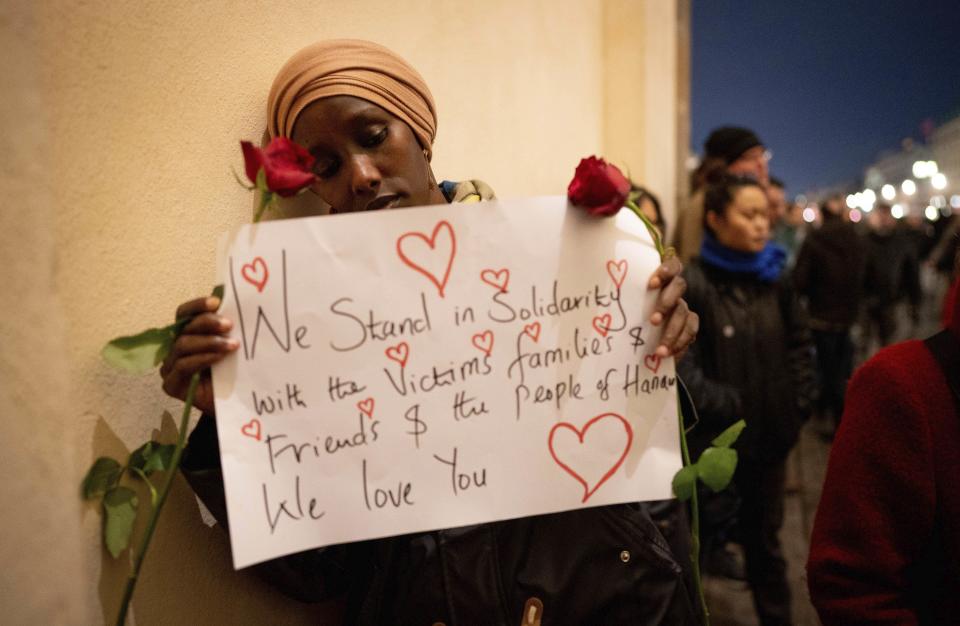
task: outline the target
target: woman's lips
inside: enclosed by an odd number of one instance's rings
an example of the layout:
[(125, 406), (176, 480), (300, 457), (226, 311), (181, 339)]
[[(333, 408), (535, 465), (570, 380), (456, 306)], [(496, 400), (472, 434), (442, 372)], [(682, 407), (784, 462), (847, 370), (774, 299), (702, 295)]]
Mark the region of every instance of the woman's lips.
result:
[(379, 196), (366, 205), (365, 210), (367, 211), (378, 210), (388, 208), (392, 208), (397, 205), (400, 199), (400, 196), (396, 194), (386, 194)]

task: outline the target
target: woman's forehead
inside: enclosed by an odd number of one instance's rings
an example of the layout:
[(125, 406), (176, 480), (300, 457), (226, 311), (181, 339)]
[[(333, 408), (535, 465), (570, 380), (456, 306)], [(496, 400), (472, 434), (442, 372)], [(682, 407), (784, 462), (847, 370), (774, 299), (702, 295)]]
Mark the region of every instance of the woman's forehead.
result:
[(763, 190), (758, 186), (754, 185), (747, 185), (740, 188), (734, 195), (734, 202), (742, 206), (756, 206), (761, 205), (766, 206), (767, 202), (767, 197)]
[(365, 99), (348, 95), (338, 95), (317, 100), (308, 105), (298, 116), (293, 128), (292, 139), (299, 144), (306, 146), (337, 130), (349, 130), (355, 125), (392, 119), (392, 115), (381, 107)]

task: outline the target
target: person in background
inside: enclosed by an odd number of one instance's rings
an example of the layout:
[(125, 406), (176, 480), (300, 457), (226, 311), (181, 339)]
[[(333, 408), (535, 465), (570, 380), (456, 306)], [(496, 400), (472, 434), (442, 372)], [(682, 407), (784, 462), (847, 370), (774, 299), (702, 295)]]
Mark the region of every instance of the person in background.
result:
[[(706, 180), (720, 171), (734, 175), (751, 177), (765, 189), (769, 182), (768, 165), (770, 154), (754, 132), (745, 128), (729, 126), (716, 129), (709, 135), (704, 145), (705, 153), (703, 163), (711, 165), (702, 172), (699, 178)], [(680, 259), (685, 263), (699, 253), (703, 237), (704, 202), (703, 189), (695, 190), (687, 206), (679, 213), (677, 229), (672, 242)]]
[(691, 197), (706, 187), (708, 181), (715, 177), (718, 172), (725, 170), (726, 166), (725, 160), (716, 156), (705, 156), (699, 163), (695, 170), (690, 175), (690, 185), (689, 194)]
[(810, 335), (805, 316), (789, 282), (781, 277), (786, 254), (769, 240), (768, 199), (760, 183), (750, 178), (723, 175), (704, 193), (705, 233), (699, 256), (689, 263), (684, 273), (688, 286), (686, 296), (692, 309), (700, 315), (701, 322), (697, 341), (678, 364), (678, 375), (685, 382), (700, 419), (688, 438), (694, 459), (716, 435), (742, 417), (747, 425), (736, 445), (740, 457), (733, 482), (741, 499), (736, 531), (744, 549), (747, 576), (761, 625), (791, 623), (790, 591), (786, 579), (786, 567), (778, 535), (784, 516), (785, 459), (798, 438), (801, 425), (810, 412), (815, 394), (814, 367)]
[(922, 296), (919, 275), (919, 263), (914, 246), (905, 230), (898, 225), (897, 219), (893, 217), (891, 205), (881, 201), (870, 215), (871, 230), (867, 236), (867, 252), (864, 278), (865, 308), (865, 329), (862, 350), (864, 359), (872, 353), (874, 338), (881, 348), (888, 345), (893, 339), (898, 329), (898, 308), (905, 300), (909, 307), (910, 318), (915, 325), (919, 317), (919, 307)]
[(960, 464), (960, 282), (954, 282), (945, 330), (927, 341), (911, 340), (881, 350), (855, 373), (848, 390), (845, 411), (831, 451), (822, 496), (816, 513), (807, 568), (810, 596), (824, 626), (892, 625), (903, 626), (956, 624), (960, 613), (960, 489), (956, 487)]
[(781, 179), (771, 176), (766, 190), (768, 198), (771, 229), (774, 232), (786, 213), (787, 205), (785, 185)]
[(660, 203), (657, 197), (644, 187), (631, 183), (630, 199), (634, 201), (648, 220), (652, 223), (657, 230), (661, 238), (664, 238), (667, 231), (667, 225), (662, 213)]
[(786, 268), (790, 269), (794, 266), (803, 236), (802, 225), (802, 209), (795, 204), (787, 201), (784, 183), (778, 178), (770, 177), (770, 183), (767, 189), (767, 193), (770, 205), (770, 213), (772, 240), (783, 248), (787, 254)]
[(816, 348), (820, 390), (818, 408), (822, 416), (829, 416), (835, 426), (843, 412), (844, 391), (853, 367), (853, 345), (849, 331), (859, 315), (866, 262), (866, 253), (863, 241), (846, 215), (847, 209), (840, 196), (831, 196), (822, 205), (822, 226), (807, 236), (799, 253), (793, 275), (796, 290), (807, 299), (811, 327)]

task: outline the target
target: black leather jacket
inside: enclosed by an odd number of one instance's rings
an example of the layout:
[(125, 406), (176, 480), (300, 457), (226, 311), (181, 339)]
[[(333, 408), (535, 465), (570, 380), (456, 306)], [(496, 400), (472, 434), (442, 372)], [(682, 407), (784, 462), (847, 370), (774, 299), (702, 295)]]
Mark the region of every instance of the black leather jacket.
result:
[(695, 455), (704, 449), (715, 436), (738, 419), (742, 418), (748, 423), (736, 446), (740, 453), (764, 464), (783, 460), (796, 441), (800, 427), (811, 412), (816, 395), (814, 353), (805, 315), (788, 280), (782, 279), (775, 283), (763, 283), (749, 275), (726, 271), (694, 259), (683, 272), (689, 286), (684, 296), (692, 310), (700, 315), (700, 327), (696, 341), (678, 365), (678, 372), (688, 388), (699, 415), (699, 422), (688, 437)]
[[(543, 603), (542, 625), (699, 624), (699, 618), (688, 575), (678, 562), (690, 562), (685, 508), (674, 500), (659, 503), (607, 506), (341, 545), (299, 553), (253, 566), (257, 573), (293, 597), (308, 602), (346, 596), (346, 623), (369, 625), (520, 625), (526, 603), (533, 597)], [(227, 520), (214, 420), (205, 415), (192, 434), (182, 468), (187, 480), (222, 525)]]

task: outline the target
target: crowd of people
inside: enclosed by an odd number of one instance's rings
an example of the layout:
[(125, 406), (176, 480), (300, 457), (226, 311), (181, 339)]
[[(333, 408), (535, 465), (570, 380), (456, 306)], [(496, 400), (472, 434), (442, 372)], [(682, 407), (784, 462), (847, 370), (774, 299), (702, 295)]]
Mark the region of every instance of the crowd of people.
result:
[[(734, 482), (727, 494), (704, 493), (704, 565), (719, 574), (748, 580), (760, 624), (791, 624), (791, 597), (779, 535), (784, 516), (785, 462), (804, 421), (816, 415), (826, 439), (838, 434), (810, 560), (810, 590), (824, 623), (947, 623), (928, 620), (958, 615), (942, 607), (956, 607), (957, 566), (938, 561), (936, 547), (956, 551), (957, 536), (933, 537), (945, 494), (948, 507), (956, 505), (956, 491), (944, 483), (941, 464), (956, 468), (957, 425), (949, 422), (951, 399), (926, 351), (914, 341), (881, 352), (862, 369), (851, 388), (853, 407), (846, 408), (848, 382), (855, 367), (880, 349), (919, 330), (922, 310), (946, 302), (942, 287), (956, 280), (957, 215), (936, 227), (922, 219), (896, 219), (889, 204), (879, 203), (862, 223), (855, 224), (841, 195), (821, 198), (816, 224), (807, 224), (802, 206), (788, 200), (783, 182), (769, 175), (769, 153), (756, 133), (746, 128), (722, 127), (709, 134), (700, 167), (692, 175), (690, 200), (681, 210), (673, 244), (684, 261), (690, 307), (700, 316), (699, 337), (677, 366), (700, 418), (691, 435), (695, 453), (739, 417), (747, 421)], [(902, 433), (904, 423), (920, 429), (934, 428), (922, 420), (934, 415), (949, 447), (943, 453), (929, 432)], [(725, 544), (733, 540), (743, 548), (745, 570), (741, 574)], [(905, 509), (898, 514), (896, 497), (919, 506), (917, 517)], [(865, 533), (860, 526), (866, 521), (883, 523)], [(880, 479), (873, 474), (880, 467), (890, 473)], [(904, 401), (922, 393), (917, 406)], [(920, 579), (910, 572), (916, 566), (924, 571)], [(925, 295), (921, 283), (933, 287)], [(838, 430), (841, 420), (852, 424)]]
[[(820, 227), (808, 227), (780, 181), (768, 175), (769, 152), (754, 131), (726, 126), (709, 135), (701, 165), (693, 175), (690, 201), (679, 214), (674, 246), (681, 260), (669, 259), (658, 270), (650, 286), (662, 287), (651, 322), (665, 327), (661, 354), (682, 354), (677, 367), (698, 416), (689, 441), (695, 458), (717, 434), (742, 417), (748, 425), (737, 444), (739, 464), (729, 493), (704, 493), (703, 554), (708, 557), (732, 540), (741, 544), (757, 613), (762, 624), (791, 623), (791, 597), (779, 535), (784, 516), (785, 462), (805, 421), (815, 413), (840, 423), (810, 561), (810, 590), (828, 624), (911, 623), (908, 615), (957, 616), (960, 498), (949, 482), (959, 469), (960, 419), (936, 362), (918, 342), (878, 354), (847, 388), (855, 360), (896, 338), (901, 308), (915, 321), (922, 305), (919, 271), (927, 259), (953, 258), (940, 239), (892, 218), (888, 206), (879, 205), (868, 225), (853, 225), (840, 198), (822, 200)], [(686, 510), (675, 501), (599, 507), (312, 550), (260, 564), (253, 569), (294, 597), (309, 602), (339, 597), (344, 623), (372, 624), (541, 623), (545, 624), (700, 623), (702, 615), (691, 583)], [(269, 97), (268, 134), (294, 139), (316, 159), (314, 192), (333, 213), (489, 199), (493, 190), (479, 181), (438, 184), (430, 164), (437, 119), (432, 96), (421, 76), (395, 53), (368, 41), (323, 41), (296, 54), (277, 75)], [(182, 467), (192, 487), (223, 524), (226, 520), (209, 366), (234, 352), (239, 344), (228, 337), (232, 322), (217, 313), (217, 298), (200, 298), (181, 305), (176, 317), (192, 317), (161, 370), (166, 393), (183, 399), (192, 374), (205, 373), (194, 403), (204, 414), (190, 439)], [(663, 233), (668, 229), (652, 192), (636, 186), (631, 195)], [(958, 332), (955, 312), (949, 323)]]

